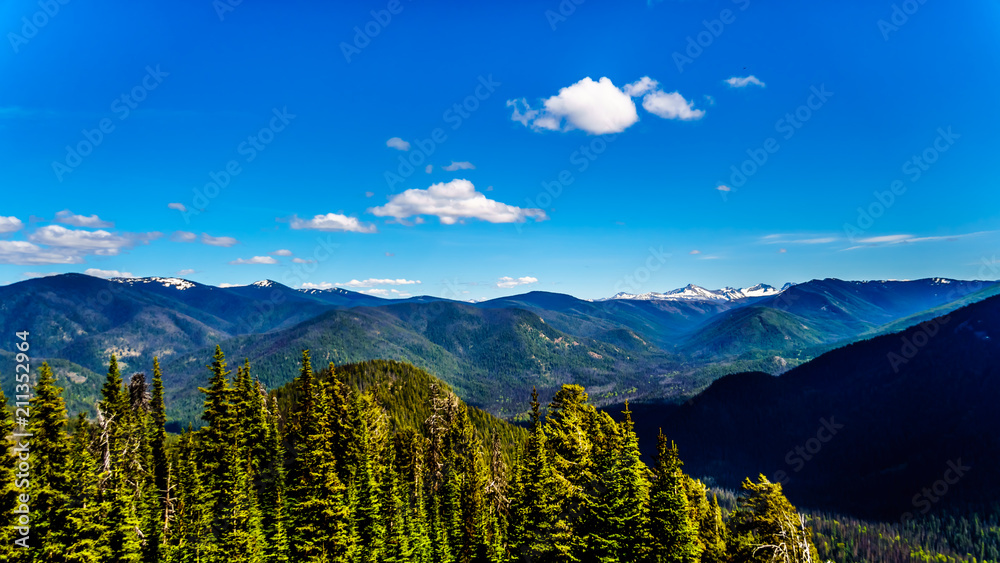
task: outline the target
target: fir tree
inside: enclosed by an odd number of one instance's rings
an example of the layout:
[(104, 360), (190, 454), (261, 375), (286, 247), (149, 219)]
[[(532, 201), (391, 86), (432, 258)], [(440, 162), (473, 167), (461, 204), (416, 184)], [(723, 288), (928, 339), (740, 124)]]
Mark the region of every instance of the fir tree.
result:
[(290, 542), (293, 559), (305, 561), (342, 561), (349, 551), (349, 516), (345, 499), (345, 488), (338, 476), (331, 446), (334, 437), (331, 432), (327, 415), (327, 400), (323, 386), (315, 379), (308, 351), (303, 351), (299, 384), (299, 396), (294, 409), (289, 443), (291, 449), (289, 507), (292, 523), (290, 530)]
[(805, 526), (804, 517), (800, 516), (784, 495), (780, 483), (771, 483), (764, 475), (760, 475), (758, 482), (754, 483), (748, 477), (742, 484), (742, 493), (737, 502), (737, 508), (729, 520), (729, 534), (732, 540), (729, 546), (729, 560), (744, 562), (763, 562), (779, 561), (795, 563), (819, 561), (812, 539), (811, 530)]
[(697, 563), (700, 552), (697, 547), (697, 527), (690, 521), (688, 499), (684, 486), (685, 477), (681, 470), (682, 463), (679, 457), (677, 447), (660, 432), (658, 436), (658, 450), (650, 494), (649, 529), (651, 540), (651, 560), (660, 563)]
[(11, 435), (15, 429), (14, 419), (7, 407), (7, 398), (0, 388), (0, 560), (10, 561), (14, 554), (14, 534), (15, 516), (14, 511), (17, 505), (17, 497), (20, 491), (15, 488), (15, 467), (17, 460), (13, 450), (16, 442)]
[(86, 413), (81, 412), (77, 419), (69, 458), (68, 473), (70, 477), (67, 503), (63, 508), (65, 514), (62, 519), (65, 523), (63, 542), (66, 546), (65, 563), (102, 563), (113, 558), (110, 547), (106, 542), (108, 531), (102, 518), (98, 484), (99, 480), (98, 466), (91, 450), (92, 433), (86, 418)]
[(32, 464), (30, 489), (31, 507), (31, 536), (28, 542), (30, 549), (26, 555), (32, 561), (58, 561), (64, 557), (64, 549), (59, 536), (65, 528), (66, 506), (69, 502), (69, 477), (67, 470), (69, 455), (68, 441), (66, 437), (67, 418), (65, 405), (61, 395), (62, 389), (56, 386), (53, 372), (46, 362), (39, 368), (34, 397), (30, 401), (30, 418), (28, 430), (32, 439), (30, 453)]
[(264, 551), (264, 562), (269, 563), (287, 563), (289, 559), (288, 534), (286, 524), (286, 497), (284, 459), (285, 454), (282, 437), (279, 430), (277, 399), (272, 399), (267, 418), (268, 422), (266, 444), (260, 466), (260, 505), (262, 516), (262, 527)]
[(163, 392), (163, 383), (158, 358), (154, 357), (153, 366), (152, 396), (150, 402), (151, 411), (149, 428), (153, 481), (152, 525), (148, 532), (147, 548), (144, 558), (148, 561), (156, 561), (163, 560), (160, 547), (170, 527), (169, 494), (169, 467), (166, 449), (166, 416)]

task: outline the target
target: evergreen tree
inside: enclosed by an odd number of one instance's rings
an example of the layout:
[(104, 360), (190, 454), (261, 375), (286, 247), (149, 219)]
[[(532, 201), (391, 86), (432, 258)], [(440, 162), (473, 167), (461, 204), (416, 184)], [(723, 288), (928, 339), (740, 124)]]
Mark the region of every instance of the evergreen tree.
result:
[(173, 528), (169, 540), (167, 560), (173, 563), (197, 563), (214, 561), (219, 553), (210, 529), (211, 517), (210, 499), (204, 485), (204, 476), (198, 464), (199, 454), (195, 441), (197, 435), (189, 426), (188, 430), (182, 435), (177, 450), (177, 489)]
[(286, 524), (286, 495), (284, 461), (285, 452), (278, 422), (279, 418), (277, 400), (272, 399), (267, 418), (268, 423), (265, 447), (260, 465), (260, 486), (259, 490), (265, 563), (288, 563), (289, 557), (288, 534)]
[(102, 563), (113, 558), (110, 547), (106, 542), (108, 531), (102, 518), (98, 482), (100, 477), (96, 460), (91, 451), (92, 433), (86, 418), (86, 413), (81, 412), (76, 421), (67, 470), (69, 477), (67, 496), (67, 504), (63, 507), (65, 527), (63, 531), (63, 542), (66, 546), (64, 561), (68, 563)]
[(685, 477), (681, 470), (682, 463), (678, 454), (677, 446), (671, 442), (661, 432), (658, 436), (658, 450), (650, 494), (649, 529), (651, 539), (651, 560), (660, 563), (696, 563), (699, 559), (700, 551), (697, 544), (697, 527), (690, 521), (688, 499), (684, 486)]
[(365, 395), (356, 398), (352, 407), (355, 412), (352, 418), (355, 422), (355, 441), (358, 445), (360, 455), (352, 483), (353, 501), (351, 505), (352, 520), (357, 540), (355, 560), (361, 563), (372, 563), (382, 559), (384, 527), (382, 517), (381, 497), (379, 487), (379, 470), (382, 445), (381, 435), (383, 431), (381, 427), (382, 413), (369, 396)]
[(27, 432), (31, 434), (30, 452), (31, 462), (30, 495), (31, 501), (31, 535), (28, 545), (32, 549), (17, 553), (24, 561), (58, 561), (63, 559), (65, 552), (59, 536), (65, 528), (66, 507), (69, 502), (69, 476), (67, 472), (69, 451), (66, 435), (67, 416), (64, 402), (61, 396), (62, 389), (56, 386), (53, 372), (46, 362), (39, 369), (35, 393), (30, 402), (30, 419)]
[(525, 447), (524, 467), (520, 476), (520, 498), (515, 516), (518, 521), (517, 537), (512, 538), (512, 551), (516, 560), (527, 561), (560, 561), (570, 559), (571, 537), (569, 526), (561, 517), (562, 508), (561, 501), (565, 497), (568, 488), (565, 481), (553, 471), (549, 461), (545, 432), (541, 421), (537, 391), (533, 388), (531, 406), (532, 431)]
[(800, 516), (784, 495), (780, 483), (771, 483), (764, 475), (760, 475), (757, 484), (746, 478), (742, 485), (742, 493), (737, 502), (737, 506), (728, 523), (731, 541), (729, 545), (729, 560), (742, 563), (747, 562), (762, 563), (776, 561), (796, 563), (819, 561), (812, 539), (811, 530), (805, 526), (804, 517)]
[(151, 526), (149, 530), (145, 557), (146, 561), (159, 561), (164, 559), (160, 547), (170, 527), (169, 485), (170, 471), (166, 449), (166, 414), (164, 400), (162, 375), (157, 356), (153, 359), (153, 387), (150, 408), (151, 412), (149, 429), (153, 479), (153, 497)]
[(327, 400), (324, 388), (315, 378), (308, 351), (303, 351), (301, 371), (298, 380), (299, 396), (294, 409), (289, 442), (291, 459), (289, 470), (290, 487), (289, 496), (289, 512), (291, 516), (290, 542), (293, 559), (303, 561), (331, 562), (342, 561), (349, 551), (349, 517), (345, 496), (345, 488), (338, 476), (331, 446), (334, 439), (327, 414)]

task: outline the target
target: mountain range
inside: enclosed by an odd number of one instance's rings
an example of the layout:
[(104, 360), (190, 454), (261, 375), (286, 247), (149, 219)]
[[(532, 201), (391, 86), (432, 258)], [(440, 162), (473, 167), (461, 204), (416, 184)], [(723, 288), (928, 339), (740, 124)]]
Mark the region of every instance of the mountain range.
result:
[[(524, 412), (532, 386), (546, 392), (568, 382), (585, 384), (598, 405), (624, 400), (684, 400), (725, 374), (754, 370), (779, 374), (837, 346), (904, 327), (1000, 292), (998, 283), (939, 279), (863, 282), (823, 279), (774, 289), (766, 286), (706, 293), (706, 298), (581, 300), (568, 295), (538, 291), (471, 304), (426, 296), (389, 300), (340, 288), (299, 290), (268, 280), (240, 287), (215, 287), (177, 278), (123, 278), (108, 280), (74, 273), (28, 280), (0, 287), (0, 328), (8, 333), (30, 330), (34, 361), (47, 360), (63, 378), (72, 410), (91, 410), (111, 354), (116, 354), (126, 371), (148, 371), (155, 355), (162, 361), (172, 418), (190, 421), (201, 399), (196, 387), (204, 383), (206, 364), (216, 343), (232, 358), (249, 358), (270, 388), (294, 378), (294, 358), (302, 348), (310, 348), (317, 364), (384, 359), (406, 361), (444, 378), (465, 400), (500, 416), (515, 417)], [(0, 373), (13, 373), (14, 354), (0, 350)], [(702, 295), (701, 288), (690, 286), (664, 295)]]

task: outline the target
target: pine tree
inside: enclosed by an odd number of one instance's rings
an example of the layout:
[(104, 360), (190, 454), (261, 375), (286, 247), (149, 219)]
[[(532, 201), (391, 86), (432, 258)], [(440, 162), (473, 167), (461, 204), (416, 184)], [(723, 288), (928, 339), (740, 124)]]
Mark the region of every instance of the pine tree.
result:
[(153, 387), (150, 405), (149, 440), (150, 444), (153, 480), (153, 494), (151, 526), (149, 530), (145, 557), (146, 561), (158, 561), (164, 559), (160, 548), (170, 527), (169, 488), (170, 470), (166, 450), (166, 416), (164, 400), (162, 375), (157, 356), (153, 358)]
[(260, 486), (259, 490), (262, 519), (261, 527), (263, 535), (264, 559), (265, 563), (286, 563), (290, 560), (288, 543), (284, 458), (285, 454), (282, 437), (279, 430), (277, 398), (271, 400), (268, 416), (268, 423), (266, 439), (266, 445), (260, 465)]
[(658, 450), (650, 494), (649, 529), (651, 539), (651, 560), (660, 563), (697, 563), (700, 553), (697, 546), (697, 527), (689, 520), (689, 510), (688, 499), (684, 486), (685, 477), (681, 470), (682, 463), (679, 457), (677, 447), (660, 432), (658, 436)]
[(784, 495), (780, 483), (771, 483), (764, 475), (760, 475), (757, 484), (746, 478), (742, 485), (742, 494), (737, 500), (737, 507), (728, 522), (731, 541), (729, 546), (729, 560), (741, 562), (757, 562), (784, 561), (794, 563), (819, 561), (812, 539), (812, 531), (805, 526), (804, 516), (800, 516)]
[(356, 398), (351, 408), (355, 411), (352, 418), (355, 422), (355, 442), (359, 447), (360, 458), (356, 467), (352, 484), (353, 500), (351, 507), (353, 525), (357, 539), (355, 560), (361, 563), (372, 563), (382, 558), (384, 528), (381, 516), (381, 501), (379, 491), (379, 473), (378, 469), (382, 447), (380, 434), (384, 431), (380, 426), (383, 415), (368, 395)]
[(101, 563), (112, 559), (113, 555), (105, 541), (108, 532), (102, 517), (98, 483), (100, 475), (96, 460), (90, 449), (92, 433), (86, 418), (86, 413), (81, 412), (76, 420), (75, 429), (67, 470), (69, 476), (68, 501), (63, 508), (65, 525), (62, 543), (66, 544), (65, 563)]
[(211, 517), (211, 509), (209, 496), (204, 486), (204, 476), (198, 465), (199, 455), (195, 441), (196, 434), (190, 427), (182, 436), (177, 448), (177, 491), (172, 532), (169, 536), (168, 559), (171, 563), (201, 563), (215, 560), (218, 550), (210, 529)]
[(534, 560), (557, 561), (569, 559), (571, 535), (568, 525), (560, 518), (562, 510), (561, 502), (568, 488), (564, 480), (551, 469), (545, 434), (541, 420), (537, 390), (533, 389), (531, 405), (532, 431), (525, 447), (524, 467), (520, 476), (520, 499), (517, 504), (517, 512), (514, 516), (518, 521), (517, 537), (513, 538), (511, 546), (515, 560), (530, 561)]
[(32, 438), (30, 455), (32, 460), (30, 491), (32, 517), (31, 536), (28, 545), (32, 548), (29, 556), (35, 561), (57, 560), (62, 558), (64, 550), (59, 540), (59, 534), (65, 527), (65, 507), (68, 502), (69, 477), (65, 471), (69, 457), (68, 442), (65, 434), (67, 419), (65, 404), (61, 396), (62, 389), (56, 386), (53, 373), (47, 363), (43, 363), (39, 371), (34, 397), (30, 401), (30, 419), (28, 432)]
[(486, 540), (488, 547), (488, 560), (492, 563), (499, 563), (506, 560), (507, 551), (506, 534), (510, 507), (508, 477), (508, 471), (504, 458), (499, 434), (493, 431), (491, 445), (489, 481), (485, 487), (484, 494), (487, 514), (486, 531)]
[(289, 513), (291, 517), (290, 542), (293, 559), (304, 561), (342, 561), (349, 551), (349, 516), (345, 499), (345, 488), (337, 475), (336, 464), (330, 447), (335, 437), (330, 429), (324, 387), (316, 379), (312, 369), (308, 350), (302, 353), (302, 365), (298, 382), (299, 396), (294, 408), (289, 440), (291, 460), (289, 471)]
[(381, 511), (379, 517), (384, 534), (381, 560), (385, 563), (407, 563), (411, 562), (412, 550), (409, 542), (411, 533), (408, 527), (408, 505), (400, 477), (400, 469), (396, 462), (395, 447), (387, 448), (387, 456), (384, 461), (385, 469), (382, 474), (379, 495), (379, 503)]
[(701, 557), (701, 563), (724, 563), (726, 559), (726, 541), (725, 536), (726, 530), (717, 496), (713, 494), (709, 509), (705, 516), (699, 524), (699, 534), (705, 547)]

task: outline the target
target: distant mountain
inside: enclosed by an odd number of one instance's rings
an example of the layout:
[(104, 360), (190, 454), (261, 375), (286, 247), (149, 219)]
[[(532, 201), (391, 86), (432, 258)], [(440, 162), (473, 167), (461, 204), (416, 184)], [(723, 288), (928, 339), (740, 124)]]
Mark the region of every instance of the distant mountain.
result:
[(794, 504), (893, 520), (954, 504), (1000, 502), (1000, 489), (995, 470), (1000, 463), (1000, 313), (1000, 297), (992, 297), (898, 333), (880, 336), (832, 351), (777, 378), (760, 372), (725, 376), (682, 407), (664, 409), (638, 406), (636, 417), (645, 442), (660, 429), (678, 443), (687, 470), (696, 475), (713, 475), (723, 486), (735, 486), (744, 475), (761, 473), (784, 483)]
[[(91, 409), (110, 355), (116, 354), (124, 372), (149, 371), (154, 355), (165, 365), (169, 393), (187, 398), (180, 408), (192, 410), (212, 348), (218, 343), (235, 358), (247, 358), (268, 368), (259, 372), (269, 385), (284, 383), (292, 374), (284, 357), (308, 346), (319, 361), (340, 363), (380, 359), (407, 361), (443, 377), (470, 402), (506, 416), (522, 412), (532, 385), (548, 390), (570, 380), (588, 385), (599, 404), (627, 398), (682, 399), (725, 374), (756, 369), (778, 374), (829, 349), (919, 319), (930, 310), (939, 315), (1000, 290), (999, 285), (936, 279), (907, 282), (847, 282), (839, 280), (815, 280), (776, 291), (766, 285), (726, 292), (726, 299), (617, 299), (591, 301), (557, 293), (533, 292), (473, 304), (425, 296), (393, 301), (340, 288), (299, 290), (268, 280), (237, 287), (215, 287), (173, 277), (103, 279), (71, 273), (0, 286), (0, 331), (31, 331), (33, 360), (50, 360), (67, 387), (72, 410)], [(13, 371), (13, 356), (0, 349), (0, 374)]]
[(707, 301), (726, 302), (765, 297), (777, 295), (792, 284), (787, 284), (780, 290), (766, 284), (758, 284), (748, 288), (736, 289), (729, 287), (717, 290), (709, 290), (694, 284), (690, 284), (684, 287), (663, 293), (652, 292), (641, 294), (633, 294), (621, 292), (608, 299), (619, 300), (672, 301)]
[(939, 278), (908, 281), (846, 281), (835, 279), (814, 280), (788, 287), (778, 294), (760, 299), (744, 307), (722, 312), (685, 339), (678, 348), (680, 352), (696, 357), (714, 356), (735, 357), (745, 354), (778, 353), (793, 350), (824, 351), (853, 341), (863, 336), (887, 332), (882, 327), (890, 324), (898, 330), (905, 327), (893, 323), (933, 308), (939, 315), (967, 303), (966, 296), (978, 294), (984, 297), (990, 295), (991, 288), (1000, 288), (996, 282), (959, 281)]

